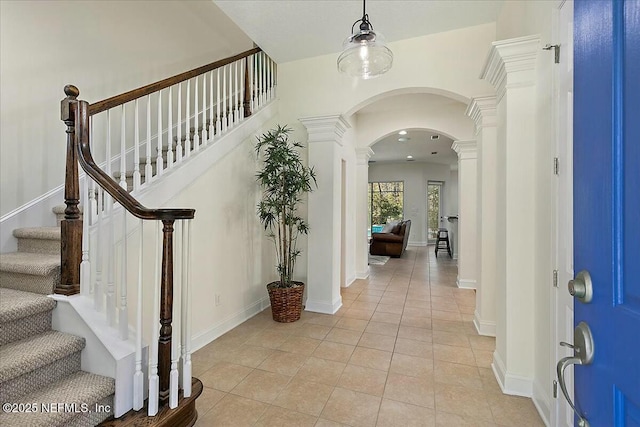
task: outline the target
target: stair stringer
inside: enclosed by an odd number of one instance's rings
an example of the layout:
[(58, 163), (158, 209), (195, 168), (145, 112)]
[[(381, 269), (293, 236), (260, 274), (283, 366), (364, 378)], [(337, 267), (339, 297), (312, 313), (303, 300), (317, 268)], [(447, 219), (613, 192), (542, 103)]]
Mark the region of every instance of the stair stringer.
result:
[[(133, 379), (135, 371), (135, 343), (133, 339), (122, 340), (119, 336), (117, 329), (108, 325), (105, 315), (100, 313), (95, 310), (91, 299), (81, 295), (68, 296), (58, 295), (49, 295), (58, 302), (52, 313), (52, 329), (82, 337), (86, 339), (86, 345), (81, 354), (81, 370), (88, 372), (109, 377), (115, 378), (115, 392), (113, 414), (116, 419), (131, 410), (133, 406)], [(143, 342), (142, 355), (142, 370), (145, 383), (143, 389), (147, 399), (148, 346)], [(135, 335), (130, 333), (131, 338)]]

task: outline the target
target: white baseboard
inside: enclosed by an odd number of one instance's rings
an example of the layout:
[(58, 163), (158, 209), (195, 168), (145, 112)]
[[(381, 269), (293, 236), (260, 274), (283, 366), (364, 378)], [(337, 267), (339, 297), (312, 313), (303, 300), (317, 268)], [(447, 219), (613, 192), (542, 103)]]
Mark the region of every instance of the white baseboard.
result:
[(345, 288), (350, 286), (357, 278), (355, 275), (353, 277), (347, 278)]
[(490, 321), (482, 320), (477, 310), (474, 313), (474, 318), (473, 322), (476, 329), (479, 335), (495, 337), (496, 335), (496, 325), (495, 321)]
[(527, 397), (531, 398), (533, 393), (533, 379), (529, 377), (525, 377), (512, 374), (507, 371), (503, 361), (497, 351), (494, 350), (492, 367), (494, 374), (501, 389), (504, 394), (506, 394)]
[(551, 398), (550, 393), (546, 392), (538, 381), (533, 381), (533, 395), (532, 399), (535, 406), (537, 410), (545, 425), (545, 426), (550, 427), (551, 425)]
[(326, 314), (335, 314), (342, 306), (342, 300), (340, 295), (337, 300), (332, 303), (324, 301), (314, 301), (307, 298), (305, 305), (305, 311), (309, 311), (314, 312)]
[(459, 277), (456, 281), (458, 288), (465, 289), (476, 289), (476, 280), (464, 279), (459, 279)]
[(209, 329), (192, 336), (192, 353), (210, 343), (222, 335), (259, 313), (270, 305), (268, 296), (250, 305), (243, 310), (231, 316), (219, 323)]
[(369, 276), (369, 270), (367, 266), (367, 269), (363, 271), (357, 271), (356, 274), (356, 279), (367, 279)]

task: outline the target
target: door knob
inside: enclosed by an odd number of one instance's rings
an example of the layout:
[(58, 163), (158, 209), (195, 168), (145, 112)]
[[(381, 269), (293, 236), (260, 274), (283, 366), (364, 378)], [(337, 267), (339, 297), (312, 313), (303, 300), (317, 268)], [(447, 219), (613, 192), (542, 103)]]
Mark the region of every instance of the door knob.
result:
[(557, 363), (557, 375), (559, 384), (562, 392), (569, 404), (578, 417), (578, 427), (590, 427), (589, 423), (586, 419), (576, 408), (568, 393), (564, 377), (564, 373), (566, 368), (571, 365), (588, 365), (592, 363), (594, 354), (594, 344), (592, 335), (589, 326), (584, 322), (580, 322), (575, 329), (574, 334), (574, 345), (562, 341), (560, 345), (574, 349), (574, 355), (563, 358)]
[(575, 279), (568, 281), (568, 290), (571, 295), (576, 298), (583, 303), (588, 303), (592, 301), (593, 291), (592, 283), (589, 272), (585, 270), (578, 272)]

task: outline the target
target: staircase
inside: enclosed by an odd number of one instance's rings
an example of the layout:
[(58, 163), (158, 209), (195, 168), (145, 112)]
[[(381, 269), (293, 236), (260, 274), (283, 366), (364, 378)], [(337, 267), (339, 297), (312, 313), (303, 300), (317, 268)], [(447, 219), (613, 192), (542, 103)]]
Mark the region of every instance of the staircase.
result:
[(0, 254), (0, 401), (3, 405), (3, 410), (0, 414), (0, 426), (94, 426), (111, 415), (115, 386), (114, 379), (81, 371), (81, 353), (85, 346), (84, 338), (52, 330), (52, 312), (57, 303), (47, 295), (53, 293), (54, 286), (60, 281), (60, 227), (54, 227), (14, 229), (14, 235), (18, 240), (18, 252)]

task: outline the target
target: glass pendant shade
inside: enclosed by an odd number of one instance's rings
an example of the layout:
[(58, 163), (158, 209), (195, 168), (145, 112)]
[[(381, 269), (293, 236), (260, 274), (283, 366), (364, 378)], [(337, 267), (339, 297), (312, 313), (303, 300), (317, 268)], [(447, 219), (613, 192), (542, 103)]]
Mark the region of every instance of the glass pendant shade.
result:
[(374, 32), (373, 29), (363, 29), (361, 25), (360, 30), (346, 39), (343, 45), (343, 51), (340, 55), (337, 62), (339, 71), (354, 77), (365, 79), (373, 78), (386, 72), (391, 68), (393, 60), (393, 54), (390, 49), (386, 46), (384, 38), (379, 32)]
[[(373, 27), (366, 12), (366, 0), (363, 0), (363, 13), (362, 18), (356, 21), (353, 25), (351, 30), (352, 34), (345, 41), (343, 45), (343, 50), (338, 59), (337, 64), (339, 71), (347, 74), (353, 77), (368, 79), (376, 77), (386, 72), (391, 68), (393, 61), (393, 54), (390, 49), (386, 46), (385, 40), (381, 33), (375, 32)], [(359, 31), (354, 32), (354, 29), (359, 22)]]

